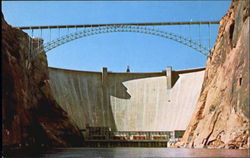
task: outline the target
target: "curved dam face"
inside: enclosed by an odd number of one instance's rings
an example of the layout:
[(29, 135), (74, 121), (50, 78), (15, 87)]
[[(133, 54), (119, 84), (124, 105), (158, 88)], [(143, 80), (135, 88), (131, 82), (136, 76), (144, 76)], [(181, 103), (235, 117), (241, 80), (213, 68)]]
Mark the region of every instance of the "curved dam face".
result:
[(204, 69), (177, 71), (166, 70), (166, 72), (152, 73), (116, 73), (108, 72), (107, 69), (103, 69), (103, 72), (89, 72), (68, 70), (53, 68), (49, 68), (50, 82), (53, 94), (61, 107), (66, 111), (67, 111), (70, 117), (80, 129), (86, 128), (87, 123), (89, 126), (110, 127), (115, 130), (122, 131), (162, 131), (185, 130), (190, 120), (201, 90), (204, 74)]

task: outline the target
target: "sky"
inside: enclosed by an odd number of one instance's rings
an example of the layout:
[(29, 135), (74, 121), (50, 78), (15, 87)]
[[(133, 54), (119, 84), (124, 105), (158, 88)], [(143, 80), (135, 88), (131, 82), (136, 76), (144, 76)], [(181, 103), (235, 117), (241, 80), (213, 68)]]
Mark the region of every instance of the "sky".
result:
[[(215, 21), (219, 20), (226, 14), (231, 2), (228, 0), (222, 1), (72, 1), (15, 1), (2, 1), (2, 11), (7, 22), (13, 26), (31, 26), (54, 25), (98, 24), (121, 23), (165, 22), (192, 21)], [(47, 53), (48, 63), (50, 67), (64, 68), (68, 69), (88, 71), (102, 71), (102, 67), (107, 67), (108, 71), (117, 72), (124, 72), (129, 64), (131, 72), (159, 72), (165, 70), (167, 66), (172, 66), (174, 70), (202, 67), (206, 65), (206, 57), (193, 49), (174, 41), (165, 38), (144, 34), (134, 33), (114, 32), (116, 33), (100, 34), (91, 36), (72, 41), (52, 50)], [(218, 25), (194, 25), (192, 26), (154, 26), (153, 28), (181, 35), (200, 42), (205, 46), (209, 45), (208, 39), (210, 39), (210, 46), (213, 47), (218, 31)], [(58, 29), (52, 32), (51, 38), (54, 39), (58, 36)], [(44, 39), (49, 39), (45, 30), (42, 34)], [(36, 31), (33, 36), (41, 36), (40, 32)], [(76, 30), (70, 30), (71, 33)], [(27, 31), (30, 35), (32, 33)], [(61, 34), (66, 33), (62, 31)]]

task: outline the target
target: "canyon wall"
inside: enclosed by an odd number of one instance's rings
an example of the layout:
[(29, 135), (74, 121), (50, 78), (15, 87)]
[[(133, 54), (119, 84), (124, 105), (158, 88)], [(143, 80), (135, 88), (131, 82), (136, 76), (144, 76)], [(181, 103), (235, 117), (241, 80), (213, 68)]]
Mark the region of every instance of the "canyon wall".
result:
[(191, 121), (180, 144), (181, 145), (197, 148), (209, 147), (210, 148), (249, 148), (249, 66), (249, 0), (241, 0), (239, 1), (233, 0), (230, 8), (225, 16), (221, 20), (218, 34), (216, 42), (211, 54), (207, 61), (205, 76), (201, 94), (196, 108)]
[(26, 33), (7, 24), (2, 16), (2, 48), (1, 46), (2, 64), (2, 125), (3, 147), (5, 151), (12, 148), (32, 147), (51, 146), (58, 146), (62, 147), (73, 146), (81, 146), (83, 139), (79, 130), (69, 119), (66, 112), (59, 106), (53, 97), (50, 90), (49, 81), (47, 62), (46, 56), (44, 52), (38, 55), (34, 59), (34, 48), (43, 42), (39, 39), (31, 39)]
[[(50, 81), (53, 93), (58, 102), (74, 121), (80, 129), (84, 129), (87, 124), (91, 126), (111, 127), (113, 130), (124, 131), (162, 131), (185, 130), (189, 122), (200, 93), (204, 75), (204, 69), (201, 69), (193, 71), (189, 70), (181, 72), (172, 71), (172, 75), (166, 76), (166, 72), (150, 73), (118, 73), (108, 72), (105, 70), (102, 72), (95, 72), (77, 71), (53, 68), (49, 68)], [(167, 87), (169, 81), (168, 78), (172, 76), (173, 87), (169, 89)]]

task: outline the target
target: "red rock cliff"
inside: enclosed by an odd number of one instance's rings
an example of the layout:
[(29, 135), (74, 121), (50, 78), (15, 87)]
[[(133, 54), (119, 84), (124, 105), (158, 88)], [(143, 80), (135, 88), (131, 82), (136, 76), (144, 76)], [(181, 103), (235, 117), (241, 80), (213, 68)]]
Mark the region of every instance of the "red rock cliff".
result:
[[(10, 147), (43, 146), (59, 146), (63, 147), (70, 146), (80, 146), (83, 140), (80, 131), (70, 121), (67, 115), (56, 102), (52, 96), (49, 84), (47, 61), (46, 56), (44, 52), (39, 55), (33, 60), (31, 61), (32, 52), (33, 52), (31, 43), (32, 39), (25, 33), (18, 29), (9, 26), (2, 17), (2, 46), (1, 50), (2, 56), (2, 108), (3, 111), (2, 116), (2, 127), (3, 145), (6, 150)], [(33, 43), (38, 42), (39, 41), (33, 38)]]
[(207, 147), (212, 148), (249, 148), (249, 0), (242, 0), (238, 1), (233, 1), (230, 8), (227, 13), (220, 22), (220, 25), (216, 43), (212, 52), (211, 57), (208, 57), (204, 81), (201, 94), (195, 111), (192, 119), (185, 133), (181, 143), (187, 146), (197, 148)]

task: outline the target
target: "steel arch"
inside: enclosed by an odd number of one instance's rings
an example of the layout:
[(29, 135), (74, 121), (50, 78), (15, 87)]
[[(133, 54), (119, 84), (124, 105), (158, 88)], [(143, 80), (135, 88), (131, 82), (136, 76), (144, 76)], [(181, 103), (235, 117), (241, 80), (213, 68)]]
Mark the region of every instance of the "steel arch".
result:
[(206, 56), (208, 56), (209, 48), (206, 47), (192, 40), (182, 36), (164, 31), (154, 29), (154, 28), (130, 25), (114, 25), (116, 26), (112, 26), (94, 27), (89, 29), (87, 28), (83, 30), (68, 34), (46, 43), (40, 46), (37, 50), (39, 52), (43, 51), (47, 52), (53, 49), (71, 41), (81, 38), (85, 37), (104, 33), (123, 32), (131, 32), (147, 34), (157, 36), (175, 41), (194, 49), (202, 54)]

